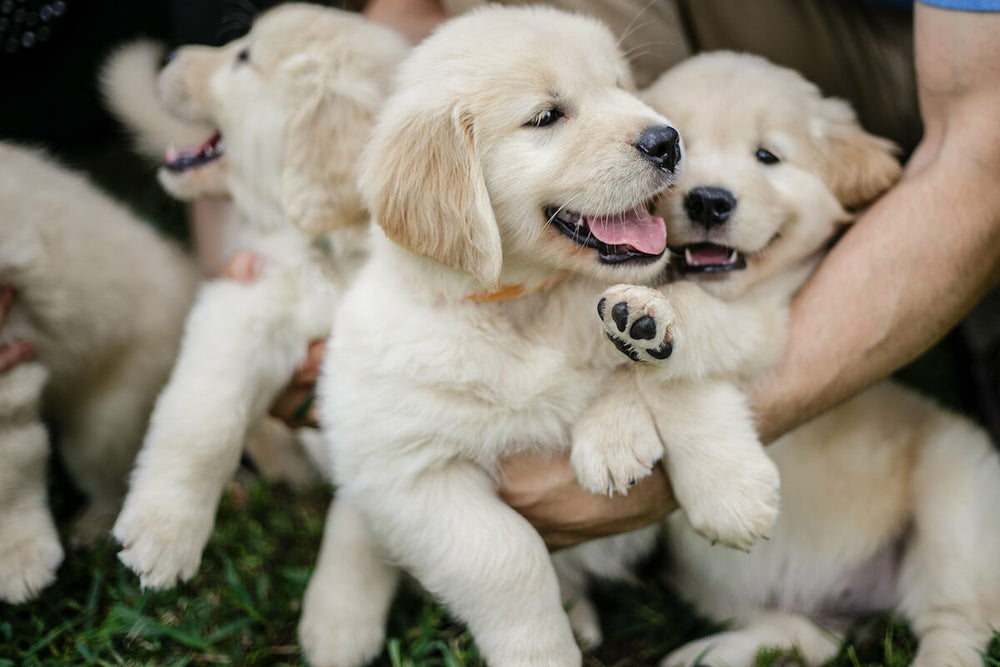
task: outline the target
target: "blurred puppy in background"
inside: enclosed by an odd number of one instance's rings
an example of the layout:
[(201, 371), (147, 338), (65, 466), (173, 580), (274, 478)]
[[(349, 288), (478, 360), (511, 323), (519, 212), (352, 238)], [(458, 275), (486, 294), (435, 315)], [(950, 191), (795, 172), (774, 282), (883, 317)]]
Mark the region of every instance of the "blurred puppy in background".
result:
[(193, 299), (198, 278), (196, 269), (180, 248), (159, 237), (149, 225), (99, 191), (83, 177), (60, 166), (38, 151), (3, 143), (0, 147), (0, 284), (17, 289), (17, 297), (0, 331), (1, 341), (30, 340), (37, 352), (36, 360), (21, 364), (0, 376), (0, 582), (0, 600), (19, 602), (31, 598), (52, 581), (63, 553), (47, 504), (46, 465), (51, 448), (43, 417), (58, 437), (58, 449), (70, 477), (86, 495), (89, 506), (72, 528), (72, 541), (84, 544), (106, 534), (118, 510), (155, 398), (166, 380), (179, 346), (184, 318)]
[[(219, 279), (204, 285), (188, 320), (182, 349), (171, 379), (158, 400), (114, 534), (123, 547), (119, 558), (138, 574), (144, 587), (165, 588), (194, 575), (211, 530), (222, 489), (235, 470), (248, 434), (259, 422), (303, 355), (309, 341), (328, 335), (335, 305), (364, 257), (368, 218), (356, 186), (356, 163), (378, 107), (386, 96), (393, 70), (408, 48), (402, 37), (355, 14), (306, 4), (284, 4), (262, 15), (247, 36), (221, 48), (186, 47), (179, 50), (159, 75), (158, 89), (165, 106), (183, 120), (213, 127), (213, 134), (196, 148), (170, 153), (161, 181), (179, 196), (197, 195), (207, 188), (232, 195), (246, 246), (263, 256), (267, 264), (261, 279), (247, 285)], [(209, 177), (188, 177), (192, 168)], [(199, 171), (224, 159), (211, 171)]]

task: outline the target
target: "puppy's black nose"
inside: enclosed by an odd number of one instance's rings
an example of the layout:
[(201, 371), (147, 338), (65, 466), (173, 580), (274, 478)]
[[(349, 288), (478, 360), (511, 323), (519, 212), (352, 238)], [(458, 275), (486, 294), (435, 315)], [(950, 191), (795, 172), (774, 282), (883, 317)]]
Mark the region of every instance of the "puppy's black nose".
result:
[(637, 149), (649, 160), (660, 169), (668, 171), (673, 171), (680, 159), (679, 133), (670, 125), (659, 125), (644, 129), (636, 145)]
[(730, 216), (737, 204), (735, 197), (728, 189), (710, 186), (700, 186), (690, 190), (684, 199), (684, 206), (690, 220), (706, 229), (723, 224)]

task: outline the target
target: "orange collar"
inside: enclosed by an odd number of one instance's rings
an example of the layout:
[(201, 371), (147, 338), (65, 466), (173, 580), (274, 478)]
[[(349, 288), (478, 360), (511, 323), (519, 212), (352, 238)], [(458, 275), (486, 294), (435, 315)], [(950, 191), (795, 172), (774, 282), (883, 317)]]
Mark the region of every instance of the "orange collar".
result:
[(509, 300), (539, 292), (563, 282), (567, 278), (567, 274), (562, 274), (529, 290), (524, 284), (518, 284), (504, 285), (494, 291), (484, 291), (471, 294), (466, 296), (464, 300), (480, 303), (485, 303)]

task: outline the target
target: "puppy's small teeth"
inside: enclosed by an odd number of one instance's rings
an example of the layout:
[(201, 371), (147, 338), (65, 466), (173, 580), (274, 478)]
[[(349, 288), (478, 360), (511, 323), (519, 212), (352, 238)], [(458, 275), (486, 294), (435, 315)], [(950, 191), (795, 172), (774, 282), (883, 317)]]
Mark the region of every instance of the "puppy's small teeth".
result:
[(729, 264), (730, 263), (736, 263), (738, 259), (738, 254), (737, 250), (733, 249), (728, 259)]
[(685, 264), (691, 265), (694, 263), (690, 248), (684, 248)]

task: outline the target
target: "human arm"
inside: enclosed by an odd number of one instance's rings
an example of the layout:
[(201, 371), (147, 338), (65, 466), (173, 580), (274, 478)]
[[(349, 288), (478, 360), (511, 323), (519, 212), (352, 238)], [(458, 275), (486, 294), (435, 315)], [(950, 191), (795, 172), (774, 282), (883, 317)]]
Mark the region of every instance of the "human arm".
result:
[(366, 3), (362, 12), (368, 18), (394, 29), (406, 37), (411, 43), (416, 44), (429, 34), (433, 28), (445, 18), (444, 10), (438, 0), (371, 0)]
[(973, 13), (944, 10), (916, 3), (914, 21), (917, 83), (925, 134), (897, 184), (856, 222), (832, 250), (792, 304), (788, 345), (780, 365), (752, 388), (751, 399), (763, 441), (767, 442), (880, 379), (919, 355), (951, 328), (1000, 277), (1000, 141), (1000, 40), (1000, 13)]
[[(919, 94), (926, 133), (898, 184), (861, 218), (834, 248), (793, 304), (787, 353), (776, 371), (754, 386), (751, 397), (763, 440), (769, 441), (912, 360), (946, 332), (1000, 277), (1000, 125), (996, 122), (1000, 101), (1000, 14), (973, 14), (933, 8), (917, 3), (915, 11), (915, 38)], [(664, 475), (644, 479), (623, 498), (588, 497), (567, 474), (563, 460), (536, 461), (530, 476), (521, 477), (525, 463), (514, 461), (506, 485), (517, 485), (517, 494), (506, 494), (509, 503), (548, 535), (558, 536), (561, 545), (636, 527), (633, 520), (616, 524), (616, 516), (656, 518), (656, 504), (671, 496)]]

